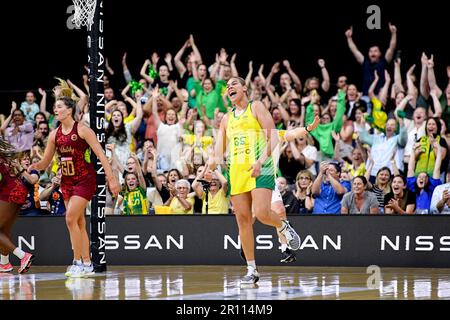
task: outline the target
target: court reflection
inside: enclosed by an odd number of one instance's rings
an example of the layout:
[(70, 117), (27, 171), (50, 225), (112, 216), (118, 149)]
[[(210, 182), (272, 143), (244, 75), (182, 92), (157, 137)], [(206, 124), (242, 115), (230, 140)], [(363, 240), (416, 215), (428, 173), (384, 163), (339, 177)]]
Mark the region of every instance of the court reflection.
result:
[(296, 299), (428, 299), (450, 299), (450, 270), (442, 269), (381, 269), (381, 278), (378, 288), (367, 288), (368, 275), (363, 268), (337, 268), (261, 267), (261, 278), (256, 287), (243, 289), (239, 287), (239, 281), (242, 275), (242, 267), (230, 266), (213, 266), (165, 267), (143, 266), (141, 267), (110, 267), (108, 272), (89, 278), (77, 278), (65, 279), (62, 268), (52, 267), (53, 273), (49, 273), (49, 267), (35, 267), (32, 274), (21, 275), (9, 274), (0, 274), (0, 300), (37, 300), (42, 299), (97, 300), (184, 299), (252, 300), (261, 299), (273, 300)]

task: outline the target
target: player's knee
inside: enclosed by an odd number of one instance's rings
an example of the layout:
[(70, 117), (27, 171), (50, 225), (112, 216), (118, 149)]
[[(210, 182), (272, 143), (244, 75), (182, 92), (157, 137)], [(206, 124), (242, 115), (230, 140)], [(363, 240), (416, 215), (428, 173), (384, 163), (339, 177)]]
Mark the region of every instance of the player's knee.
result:
[(78, 218), (72, 214), (71, 215), (68, 211), (65, 216), (66, 224), (69, 228), (78, 225)]
[(248, 227), (252, 226), (253, 222), (253, 219), (251, 213), (246, 213), (248, 214), (236, 214), (236, 218), (240, 228), (243, 227)]
[(259, 220), (268, 218), (271, 211), (269, 207), (263, 204), (264, 205), (256, 204), (258, 205), (254, 205), (254, 210), (256, 218)]
[(85, 227), (86, 225), (86, 221), (84, 215), (82, 215), (79, 217), (77, 222), (80, 227)]
[(264, 224), (266, 224), (266, 222), (270, 221), (270, 218), (268, 213), (260, 212), (256, 214), (256, 216), (257, 220)]

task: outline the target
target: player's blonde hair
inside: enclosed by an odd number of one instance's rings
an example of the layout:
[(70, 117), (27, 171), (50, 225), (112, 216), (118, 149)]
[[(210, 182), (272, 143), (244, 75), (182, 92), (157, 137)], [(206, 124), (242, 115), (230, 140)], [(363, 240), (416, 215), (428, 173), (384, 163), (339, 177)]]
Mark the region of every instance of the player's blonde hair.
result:
[(79, 97), (75, 94), (73, 90), (69, 85), (66, 80), (56, 77), (55, 77), (59, 82), (59, 84), (54, 88), (54, 92), (59, 91), (58, 95), (55, 92), (55, 98), (58, 99), (64, 97), (70, 98), (76, 102), (80, 101), (79, 100)]

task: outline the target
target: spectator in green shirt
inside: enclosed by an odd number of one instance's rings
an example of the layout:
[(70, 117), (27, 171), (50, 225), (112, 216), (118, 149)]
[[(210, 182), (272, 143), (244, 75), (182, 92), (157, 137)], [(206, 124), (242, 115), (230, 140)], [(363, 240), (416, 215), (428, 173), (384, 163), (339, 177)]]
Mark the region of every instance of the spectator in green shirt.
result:
[(214, 119), (214, 112), (216, 108), (223, 112), (227, 112), (227, 108), (225, 106), (221, 95), (222, 89), (226, 84), (223, 80), (223, 68), (221, 65), (219, 76), (215, 85), (211, 78), (207, 77), (201, 81), (199, 79), (196, 64), (194, 61), (193, 70), (193, 74), (195, 81), (194, 86), (196, 97), (196, 105), (198, 112), (201, 116), (201, 118), (204, 116), (201, 110), (201, 106), (205, 106), (206, 115), (210, 120)]

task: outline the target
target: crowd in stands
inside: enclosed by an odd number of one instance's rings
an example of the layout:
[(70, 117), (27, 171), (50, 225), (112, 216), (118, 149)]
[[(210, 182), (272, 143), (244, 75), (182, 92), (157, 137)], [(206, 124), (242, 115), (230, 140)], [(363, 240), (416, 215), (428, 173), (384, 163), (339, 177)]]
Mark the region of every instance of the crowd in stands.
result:
[[(127, 67), (127, 53), (123, 56), (121, 73), (116, 72), (108, 66), (104, 81), (106, 153), (123, 186), (118, 199), (107, 196), (107, 215), (184, 214), (227, 214), (233, 211), (227, 195), (228, 186), (226, 164), (212, 172), (205, 166), (214, 146), (216, 134), (223, 116), (233, 108), (226, 94), (227, 81), (232, 77), (244, 77), (250, 100), (262, 102), (271, 113), (277, 130), (288, 130), (311, 123), (315, 116), (320, 116), (321, 124), (306, 137), (280, 144), (277, 177), (276, 181), (288, 214), (450, 214), (450, 67), (446, 66), (448, 79), (435, 79), (435, 67), (442, 68), (430, 53), (417, 57), (418, 66), (403, 66), (400, 56), (396, 55), (397, 28), (390, 24), (391, 37), (388, 49), (383, 53), (377, 45), (369, 48), (368, 54), (362, 53), (353, 40), (353, 31), (350, 27), (345, 34), (350, 52), (362, 69), (362, 80), (356, 83), (348, 83), (348, 75), (332, 74), (323, 59), (317, 60), (317, 77), (302, 79), (302, 72), (285, 59), (275, 63), (268, 72), (249, 61), (247, 70), (238, 70), (235, 63), (239, 56), (222, 49), (213, 57), (204, 57), (191, 35), (173, 57), (171, 53), (154, 53), (143, 64), (138, 75)], [(89, 79), (84, 75), (82, 87), (61, 79), (53, 89), (27, 92), (23, 103), (13, 102), (9, 113), (2, 115), (0, 133), (20, 154), (15, 166), (29, 192), (28, 200), (21, 210), (21, 215), (61, 215), (65, 213), (64, 200), (60, 191), (61, 173), (57, 157), (47, 171), (27, 171), (29, 164), (42, 159), (49, 134), (58, 124), (52, 111), (55, 96), (68, 95), (77, 100), (77, 120), (89, 126)], [(124, 81), (128, 84), (119, 90), (113, 85)]]

